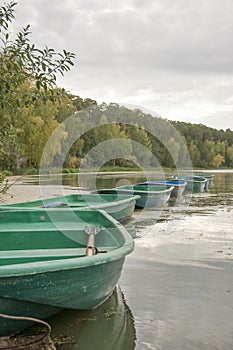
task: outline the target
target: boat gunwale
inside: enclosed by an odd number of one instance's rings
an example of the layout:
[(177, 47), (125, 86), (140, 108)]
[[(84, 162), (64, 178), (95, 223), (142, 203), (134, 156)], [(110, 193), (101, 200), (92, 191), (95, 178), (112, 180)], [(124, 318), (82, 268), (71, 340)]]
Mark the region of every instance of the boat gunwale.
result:
[[(199, 177), (201, 178), (197, 177), (196, 178), (191, 176), (189, 177), (191, 178), (184, 178), (184, 181), (189, 182), (204, 183), (205, 183), (209, 180), (208, 179), (204, 177)], [(183, 180), (181, 179), (176, 179), (179, 180)]]
[[(150, 195), (154, 196), (152, 195), (158, 195), (162, 194), (169, 193), (174, 189), (174, 186), (172, 186), (168, 189), (158, 191), (154, 190), (156, 191), (150, 190), (142, 190), (132, 189), (132, 191), (137, 191), (135, 192), (140, 193), (140, 195), (143, 194)], [(131, 191), (130, 189), (129, 191)]]
[[(164, 182), (162, 181), (149, 181), (144, 183), (140, 183), (136, 185), (145, 185), (152, 186), (156, 185), (165, 186), (184, 187), (187, 185), (187, 182), (182, 180), (177, 180), (178, 181), (182, 181), (182, 183), (172, 184), (167, 183), (170, 182), (169, 180), (165, 180)], [(171, 180), (172, 183), (173, 181), (173, 180)], [(175, 179), (174, 182), (175, 181), (176, 181)]]
[(1, 278), (4, 278), (20, 276), (40, 274), (53, 272), (58, 271), (71, 270), (89, 267), (95, 265), (101, 265), (117, 260), (121, 259), (132, 252), (134, 247), (134, 242), (132, 238), (132, 241), (128, 240), (121, 246), (111, 250), (105, 253), (99, 253), (92, 256), (85, 256), (68, 258), (64, 259), (42, 261), (30, 262), (1, 266), (0, 265), (0, 270)]
[(132, 186), (132, 189), (127, 189), (119, 187), (113, 188), (109, 188), (97, 190), (100, 191), (109, 191), (113, 190), (115, 193), (119, 193), (120, 195), (120, 192), (129, 193), (137, 193), (140, 195), (138, 196), (145, 195), (158, 195), (162, 194), (169, 193), (174, 189), (174, 186), (168, 186), (171, 188), (166, 188), (168, 189), (158, 191), (154, 190), (142, 190), (134, 189)]
[[(126, 198), (114, 201), (110, 201), (108, 202), (91, 205), (86, 204), (88, 205), (82, 207), (70, 206), (67, 203), (67, 207), (63, 207), (59, 209), (66, 210), (75, 210), (98, 209), (102, 210), (104, 208), (120, 205), (128, 203), (135, 201), (141, 197), (138, 195), (132, 195), (127, 198)], [(13, 210), (11, 209), (20, 210), (28, 210), (26, 209), (35, 210), (48, 210), (53, 209), (55, 208), (44, 207), (22, 206), (16, 206), (23, 203), (29, 203), (38, 202), (36, 201), (30, 201), (28, 202), (23, 202), (7, 205), (0, 205), (0, 211), (7, 210)], [(50, 197), (52, 198), (41, 199), (41, 201), (45, 201), (54, 200), (56, 199), (56, 197)], [(62, 197), (57, 197), (57, 198), (61, 198)], [(66, 197), (65, 195), (64, 198)]]
[[(71, 211), (79, 210), (92, 210), (90, 209), (97, 210), (104, 210), (105, 208), (109, 208), (114, 206), (118, 206), (135, 202), (136, 204), (136, 200), (140, 198), (140, 196), (138, 195), (134, 195), (132, 196), (128, 196), (129, 198), (122, 199), (122, 200), (104, 203), (93, 205), (88, 205), (83, 207), (69, 206), (69, 204), (65, 207), (56, 207), (57, 209), (66, 210), (73, 210)], [(13, 210), (24, 210), (22, 211), (33, 210), (38, 211), (51, 210), (55, 208), (49, 207), (44, 207), (22, 206), (22, 207), (15, 205), (8, 206), (6, 205), (0, 205), (0, 212), (8, 211)]]
[[(134, 248), (134, 241), (132, 237), (125, 228), (125, 227), (116, 220), (109, 214), (104, 211), (100, 210), (99, 211), (101, 214), (111, 221), (112, 225), (109, 229), (120, 230), (121, 237), (124, 239), (124, 243), (120, 245), (120, 237), (118, 241), (119, 245), (112, 244), (113, 249), (105, 253), (101, 253), (90, 256), (84, 256), (73, 258), (68, 258), (64, 259), (30, 262), (8, 265), (0, 266), (0, 274), (1, 278), (18, 276), (27, 275), (32, 275), (40, 273), (47, 273), (60, 270), (65, 270), (88, 267), (88, 266), (104, 264), (112, 261), (121, 259), (132, 252)], [(3, 274), (5, 270), (6, 274)], [(53, 265), (52, 267), (49, 265)], [(1, 256), (1, 250), (0, 253)]]

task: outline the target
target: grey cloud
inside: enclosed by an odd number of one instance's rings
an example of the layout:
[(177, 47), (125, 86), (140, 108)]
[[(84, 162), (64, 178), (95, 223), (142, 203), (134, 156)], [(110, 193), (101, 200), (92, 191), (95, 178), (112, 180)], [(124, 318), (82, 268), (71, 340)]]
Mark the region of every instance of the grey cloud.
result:
[(207, 71), (212, 70), (232, 70), (233, 49), (232, 26), (231, 14), (233, 9), (233, 3), (227, 0), (220, 2), (213, 0), (209, 2), (180, 0), (175, 2), (167, 0), (159, 1), (147, 1), (144, 7), (139, 1), (105, 1), (99, 2), (95, 1), (77, 1), (71, 0), (65, 1), (37, 1), (21, 0), (20, 5), (25, 4), (26, 8), (31, 8), (31, 12), (36, 20), (40, 41), (45, 40), (66, 43), (78, 52), (82, 50), (82, 56), (86, 58), (93, 57), (97, 63), (109, 64), (109, 62), (130, 64), (140, 68), (143, 64), (152, 68), (169, 69), (182, 71), (187, 70)]
[(213, 127), (213, 126), (218, 129), (222, 129), (224, 130), (229, 129), (233, 130), (233, 109), (230, 111), (226, 111), (222, 110), (208, 114), (203, 116), (202, 121), (203, 119), (202, 123), (208, 126)]

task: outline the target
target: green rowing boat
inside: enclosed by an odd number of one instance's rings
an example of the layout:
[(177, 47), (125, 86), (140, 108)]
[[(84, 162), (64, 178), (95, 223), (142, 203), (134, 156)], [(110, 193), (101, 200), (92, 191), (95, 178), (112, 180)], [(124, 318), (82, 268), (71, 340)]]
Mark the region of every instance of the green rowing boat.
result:
[[(78, 309), (91, 309), (96, 307), (110, 296), (120, 277), (125, 257), (133, 250), (134, 244), (133, 239), (128, 233), (125, 228), (104, 211), (84, 210), (65, 208), (65, 209), (6, 211), (0, 212), (0, 296), (1, 314), (40, 318), (44, 319), (58, 312), (63, 308)], [(27, 327), (29, 323), (25, 321), (5, 318), (0, 315), (0, 336), (5, 336), (14, 333)]]
[(195, 176), (202, 177), (206, 179), (207, 179), (207, 181), (205, 187), (205, 191), (208, 192), (210, 186), (211, 187), (214, 183), (214, 175), (212, 174), (201, 173), (199, 174), (195, 174)]
[(148, 181), (137, 185), (148, 185), (152, 186), (156, 185), (165, 186), (172, 186), (174, 187), (171, 193), (171, 197), (176, 198), (181, 198), (185, 190), (187, 183), (186, 181), (178, 180), (173, 179), (173, 180)]
[(44, 207), (45, 208), (51, 208), (58, 207), (63, 208), (67, 206), (73, 208), (90, 208), (100, 210), (104, 210), (114, 218), (119, 221), (123, 221), (132, 216), (134, 212), (136, 201), (140, 196), (134, 196), (110, 194), (72, 194), (58, 197), (47, 198), (42, 200), (34, 200), (36, 201), (18, 203), (5, 205), (0, 207), (0, 210), (11, 209), (23, 209)]
[(183, 180), (187, 182), (186, 189), (186, 191), (199, 192), (209, 191), (208, 190), (208, 181), (206, 178), (198, 176), (186, 175), (182, 175), (180, 176), (173, 176), (173, 178), (179, 180)]
[(136, 201), (136, 207), (140, 208), (149, 207), (163, 207), (168, 201), (171, 195), (171, 193), (175, 186), (147, 185), (141, 185), (143, 184), (137, 185), (138, 184), (130, 186), (120, 186), (115, 188), (109, 189), (102, 189), (98, 190), (98, 193), (109, 193), (126, 194), (132, 196), (138, 195), (140, 197)]

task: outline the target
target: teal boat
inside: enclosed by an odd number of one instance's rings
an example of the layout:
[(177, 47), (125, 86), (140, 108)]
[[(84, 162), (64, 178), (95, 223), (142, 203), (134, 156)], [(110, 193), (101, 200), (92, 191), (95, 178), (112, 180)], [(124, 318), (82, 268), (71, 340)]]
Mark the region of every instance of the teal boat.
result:
[(9, 209), (20, 209), (37, 208), (41, 207), (46, 208), (63, 208), (67, 206), (73, 208), (90, 208), (100, 210), (104, 210), (114, 218), (119, 221), (123, 221), (132, 216), (134, 212), (136, 201), (140, 196), (134, 196), (110, 194), (105, 194), (101, 195), (97, 194), (72, 194), (58, 197), (46, 198), (46, 199), (27, 202), (18, 203), (5, 205), (0, 207), (0, 210), (5, 210), (6, 206)]
[(105, 193), (124, 194), (131, 196), (139, 195), (139, 197), (136, 201), (136, 207), (140, 208), (149, 207), (163, 207), (168, 201), (171, 195), (171, 193), (175, 186), (153, 185), (136, 185), (138, 184), (130, 186), (120, 186), (115, 188), (107, 189), (101, 189), (97, 192), (101, 194)]
[(212, 186), (214, 182), (214, 175), (212, 174), (201, 173), (199, 174), (195, 174), (195, 176), (204, 177), (206, 179), (207, 179), (205, 190), (207, 192), (210, 186)]
[(199, 174), (195, 174), (195, 176), (203, 177), (209, 179), (210, 182), (213, 182), (214, 178), (214, 174), (200, 173)]
[[(134, 244), (133, 239), (122, 225), (103, 211), (70, 209), (71, 208), (60, 209), (40, 210), (4, 211), (0, 212), (0, 314), (29, 317), (44, 319), (56, 313), (65, 308), (84, 310), (95, 308), (103, 302), (110, 296), (120, 277), (126, 255), (133, 251)], [(29, 326), (29, 322), (0, 317), (0, 336), (6, 336), (21, 330)]]
[(183, 180), (187, 182), (186, 189), (186, 191), (199, 192), (207, 192), (208, 190), (208, 180), (204, 177), (188, 175), (184, 175), (180, 176), (173, 176), (174, 179), (179, 180)]
[(156, 185), (165, 186), (172, 186), (174, 187), (171, 193), (171, 197), (176, 198), (181, 198), (184, 193), (187, 182), (182, 180), (178, 180), (172, 179), (174, 180), (166, 180), (154, 181), (142, 182), (144, 183), (139, 183), (139, 185), (148, 185), (152, 186)]

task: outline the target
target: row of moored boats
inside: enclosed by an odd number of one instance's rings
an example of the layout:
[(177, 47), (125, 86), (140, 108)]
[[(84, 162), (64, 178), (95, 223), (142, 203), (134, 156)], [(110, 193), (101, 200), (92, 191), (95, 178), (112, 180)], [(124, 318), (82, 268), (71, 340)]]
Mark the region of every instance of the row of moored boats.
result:
[(125, 256), (133, 251), (134, 245), (133, 238), (120, 223), (133, 215), (135, 208), (154, 207), (164, 207), (170, 198), (182, 196), (187, 191), (206, 191), (214, 176), (178, 176), (170, 180), (145, 182), (129, 186), (122, 186), (110, 189), (101, 189), (91, 194), (73, 194), (65, 196), (0, 206), (0, 306), (0, 336), (6, 336), (14, 334), (29, 326), (33, 321), (29, 322), (26, 318), (33, 317), (44, 319), (66, 308), (83, 310), (95, 308), (107, 299), (113, 291), (120, 277), (124, 262)]

